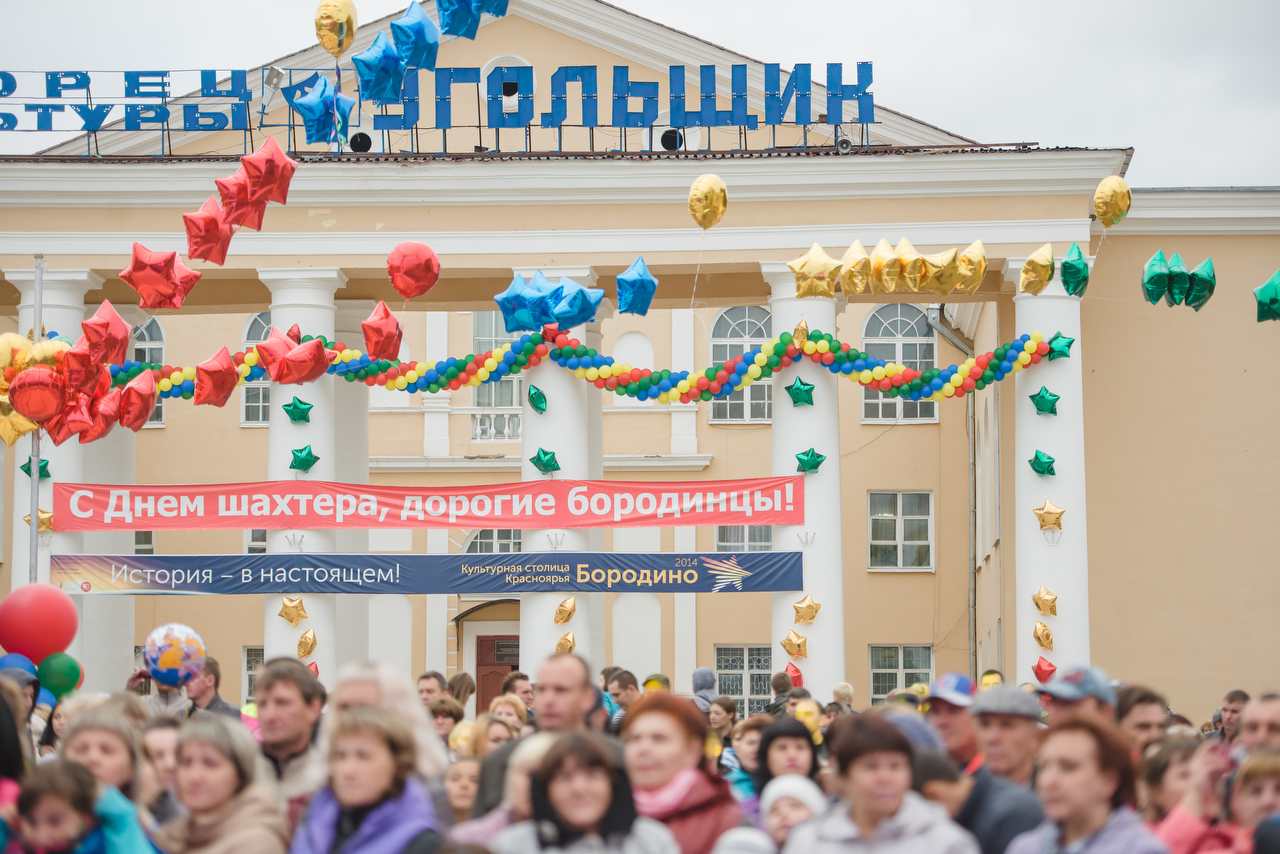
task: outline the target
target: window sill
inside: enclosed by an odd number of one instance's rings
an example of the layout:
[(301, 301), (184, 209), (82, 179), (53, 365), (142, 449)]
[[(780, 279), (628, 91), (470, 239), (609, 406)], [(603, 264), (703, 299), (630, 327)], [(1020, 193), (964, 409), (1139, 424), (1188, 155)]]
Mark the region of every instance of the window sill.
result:
[(867, 571), (873, 573), (905, 573), (909, 574), (932, 573), (936, 573), (936, 568), (932, 567), (891, 568), (889, 567), (868, 567)]
[(891, 420), (892, 419), (873, 419), (861, 418), (860, 423), (864, 425), (889, 426), (919, 424), (938, 424), (940, 419), (936, 416), (929, 419), (916, 418)]
[(771, 419), (712, 419), (708, 418), (708, 426), (771, 426)]
[(164, 428), (166, 424), (162, 421), (160, 422), (148, 422), (143, 425), (143, 429), (149, 429)]
[(242, 428), (255, 429), (270, 427), (269, 422), (241, 422), (239, 426)]

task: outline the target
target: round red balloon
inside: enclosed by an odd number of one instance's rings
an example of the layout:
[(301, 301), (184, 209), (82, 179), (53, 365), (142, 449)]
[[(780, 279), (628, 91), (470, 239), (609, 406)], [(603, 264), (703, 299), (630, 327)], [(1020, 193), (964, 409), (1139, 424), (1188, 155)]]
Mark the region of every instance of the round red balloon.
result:
[(10, 386), (9, 394), (11, 406), (22, 415), (35, 422), (44, 422), (62, 410), (65, 402), (65, 383), (63, 377), (55, 371), (40, 367), (26, 370), (17, 375)]
[(78, 627), (78, 614), (72, 599), (64, 591), (47, 584), (28, 584), (10, 593), (0, 604), (0, 644), (6, 651), (23, 654), (33, 661), (42, 661), (51, 654), (64, 651), (74, 638)]
[(435, 285), (440, 273), (440, 261), (432, 249), (421, 243), (407, 241), (396, 246), (388, 256), (387, 271), (394, 288), (406, 299), (422, 295)]

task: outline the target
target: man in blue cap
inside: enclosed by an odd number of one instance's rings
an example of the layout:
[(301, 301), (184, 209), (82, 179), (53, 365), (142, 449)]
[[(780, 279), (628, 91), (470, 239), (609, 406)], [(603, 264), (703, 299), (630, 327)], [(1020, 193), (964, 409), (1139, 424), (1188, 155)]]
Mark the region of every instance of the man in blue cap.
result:
[(1068, 717), (1086, 717), (1108, 725), (1114, 725), (1114, 711), (1117, 701), (1116, 693), (1107, 675), (1101, 669), (1084, 666), (1077, 666), (1061, 672), (1047, 684), (1040, 688), (1039, 692), (1052, 698), (1049, 711), (1050, 723)]
[(957, 672), (950, 672), (938, 677), (925, 700), (928, 706), (926, 715), (930, 723), (942, 738), (948, 755), (966, 775), (971, 774), (983, 765), (983, 757), (978, 751), (977, 733), (974, 720), (967, 710), (973, 704), (974, 684), (970, 676)]

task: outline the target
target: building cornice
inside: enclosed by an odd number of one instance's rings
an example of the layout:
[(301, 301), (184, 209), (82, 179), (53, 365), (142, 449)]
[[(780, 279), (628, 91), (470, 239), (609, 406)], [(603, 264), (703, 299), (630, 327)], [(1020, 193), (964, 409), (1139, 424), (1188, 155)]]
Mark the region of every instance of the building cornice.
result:
[(1280, 234), (1280, 188), (1235, 189), (1230, 187), (1194, 189), (1134, 189), (1131, 209), (1125, 220), (1108, 230), (1117, 236), (1140, 235), (1261, 235)]
[[(445, 456), (433, 457), (414, 455), (410, 456), (369, 456), (370, 472), (403, 473), (430, 472), (515, 472), (520, 470), (523, 460), (519, 455), (469, 456)], [(693, 472), (705, 470), (711, 462), (712, 454), (680, 455), (631, 455), (605, 454), (604, 459), (604, 471), (644, 471)]]

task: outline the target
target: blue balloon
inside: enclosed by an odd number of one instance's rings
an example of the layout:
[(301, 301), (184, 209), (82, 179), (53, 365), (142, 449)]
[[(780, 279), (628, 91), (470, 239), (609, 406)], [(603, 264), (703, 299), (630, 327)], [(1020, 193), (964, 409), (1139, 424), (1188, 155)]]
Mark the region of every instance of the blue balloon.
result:
[(379, 102), (401, 102), (401, 94), (407, 67), (385, 32), (379, 31), (369, 49), (352, 56), (351, 60), (358, 78), (361, 97), (367, 100)]
[(603, 289), (586, 288), (567, 278), (561, 278), (557, 286), (562, 295), (554, 310), (555, 318), (561, 329), (567, 329), (594, 320), (596, 312), (605, 295)]
[(446, 35), (454, 35), (474, 40), (480, 22), (480, 0), (437, 0), (437, 12), (439, 17), (441, 32)]
[(181, 385), (181, 391), (185, 393), (186, 392), (194, 392), (195, 388), (195, 384), (193, 380), (185, 379)]
[(27, 657), (17, 653), (8, 653), (0, 657), (0, 670), (7, 669), (18, 669), (28, 673), (33, 676), (37, 675), (37, 666)]
[(537, 330), (542, 327), (544, 315), (549, 313), (546, 304), (548, 295), (517, 274), (504, 292), (496, 296), (495, 300), (502, 313), (507, 334), (522, 330)]
[(616, 277), (618, 293), (618, 312), (623, 313), (633, 313), (642, 316), (646, 315), (659, 282), (651, 275), (642, 257), (640, 257), (623, 273)]
[(495, 17), (501, 17), (507, 14), (509, 0), (480, 0), (480, 11), (486, 13), (493, 15)]
[(294, 99), (291, 106), (303, 119), (307, 144), (346, 141), (350, 112), (356, 100), (337, 92), (326, 76), (320, 75), (316, 83), (309, 92)]
[(42, 687), (39, 692), (37, 698), (37, 705), (43, 705), (51, 708), (57, 705), (57, 700), (53, 694), (47, 689)]
[(418, 0), (412, 0), (402, 17), (391, 22), (390, 27), (399, 58), (408, 67), (422, 68), (435, 71), (440, 35), (440, 30), (426, 14)]
[(943, 380), (940, 378), (934, 378), (930, 384), (931, 388), (935, 391), (941, 391), (944, 384)]

